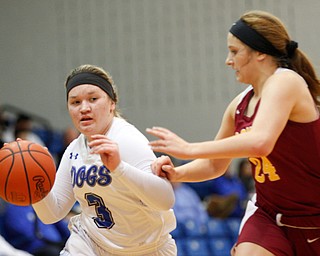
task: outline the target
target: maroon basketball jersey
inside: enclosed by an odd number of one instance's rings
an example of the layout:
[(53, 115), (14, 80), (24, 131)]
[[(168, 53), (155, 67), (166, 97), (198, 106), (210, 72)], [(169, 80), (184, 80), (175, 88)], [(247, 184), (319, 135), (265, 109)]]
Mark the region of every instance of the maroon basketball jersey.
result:
[[(257, 205), (262, 208), (273, 209), (277, 213), (281, 213), (288, 216), (320, 215), (320, 118), (315, 121), (307, 123), (298, 123), (289, 120), (281, 134), (272, 152), (267, 157), (250, 157), (249, 160), (252, 165), (252, 173), (255, 180), (257, 196)], [(258, 110), (260, 101), (257, 103), (254, 113), (251, 117), (245, 116), (245, 111), (253, 94), (252, 88), (245, 95), (237, 107), (235, 118), (235, 133), (249, 132), (256, 114)]]

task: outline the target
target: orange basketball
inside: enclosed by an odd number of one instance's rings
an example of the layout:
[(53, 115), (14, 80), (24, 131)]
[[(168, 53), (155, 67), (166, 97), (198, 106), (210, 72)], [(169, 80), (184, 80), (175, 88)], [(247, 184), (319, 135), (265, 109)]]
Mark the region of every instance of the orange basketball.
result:
[(54, 160), (48, 150), (36, 143), (24, 140), (10, 142), (0, 149), (0, 197), (6, 201), (13, 204), (23, 206), (29, 205), (37, 202), (43, 199), (50, 191), (54, 183), (56, 172), (56, 168)]

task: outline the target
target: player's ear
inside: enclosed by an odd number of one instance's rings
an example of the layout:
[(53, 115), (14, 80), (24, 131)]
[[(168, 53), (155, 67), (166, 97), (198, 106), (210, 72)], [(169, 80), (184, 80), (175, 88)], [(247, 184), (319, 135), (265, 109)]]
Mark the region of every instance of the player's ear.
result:
[(116, 104), (113, 100), (110, 107), (110, 113), (113, 113), (114, 112), (116, 107)]
[(267, 56), (267, 54), (263, 53), (257, 51), (256, 53), (257, 57), (258, 62), (259, 61), (263, 61)]

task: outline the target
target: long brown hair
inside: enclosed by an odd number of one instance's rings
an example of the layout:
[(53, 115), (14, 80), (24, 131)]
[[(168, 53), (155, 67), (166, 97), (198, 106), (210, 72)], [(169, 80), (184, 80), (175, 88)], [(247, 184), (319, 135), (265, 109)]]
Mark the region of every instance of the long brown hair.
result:
[[(271, 14), (267, 12), (254, 10), (255, 11), (250, 11), (242, 15), (241, 19), (263, 36), (278, 50), (284, 55), (288, 55), (287, 47), (292, 40), (289, 35), (286, 28), (280, 19)], [(275, 59), (279, 67), (286, 67), (291, 69), (295, 71), (303, 77), (308, 85), (309, 90), (315, 102), (319, 108), (320, 102), (320, 82), (317, 76), (312, 64), (305, 54), (298, 47), (291, 57), (286, 59), (275, 57)]]

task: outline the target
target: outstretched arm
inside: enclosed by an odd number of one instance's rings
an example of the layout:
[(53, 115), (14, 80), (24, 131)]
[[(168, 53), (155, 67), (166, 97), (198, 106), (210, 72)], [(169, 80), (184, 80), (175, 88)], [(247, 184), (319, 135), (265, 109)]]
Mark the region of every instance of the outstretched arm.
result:
[[(217, 159), (197, 159), (186, 164), (176, 167), (174, 167), (168, 156), (159, 157), (153, 164), (152, 167), (154, 174), (167, 177), (170, 181), (195, 182), (203, 181), (219, 177), (225, 173), (231, 161), (231, 158)], [(147, 132), (153, 135), (158, 136), (158, 131), (163, 135), (160, 135), (161, 139), (157, 141), (149, 142), (153, 150), (164, 152), (177, 158), (189, 159), (193, 157), (189, 154), (192, 147), (192, 144), (185, 141), (166, 129), (156, 128), (154, 129), (147, 129)], [(228, 107), (224, 115), (220, 129), (216, 136), (215, 141), (232, 136), (234, 133), (234, 114), (239, 95)]]
[(162, 177), (166, 177), (172, 182), (199, 182), (207, 180), (216, 178), (224, 174), (230, 164), (231, 160), (229, 159), (218, 159), (214, 160), (202, 159), (198, 159), (177, 167), (175, 167), (168, 156), (162, 156), (155, 160), (152, 165), (152, 169), (153, 173), (157, 175)]
[[(220, 133), (215, 140), (196, 143), (189, 143), (167, 129), (158, 127), (147, 129), (147, 132), (159, 138), (160, 139), (150, 142), (151, 147), (155, 151), (163, 152), (182, 159), (194, 159), (198, 158), (209, 159), (223, 159), (256, 156), (265, 156), (271, 153), (277, 140), (289, 119), (300, 122), (312, 121), (316, 118), (314, 105), (305, 85), (302, 80), (298, 75), (290, 74), (278, 74), (270, 77), (261, 92), (261, 102), (253, 124), (249, 132), (245, 132), (237, 135), (234, 135), (227, 126), (235, 128), (229, 117), (234, 112), (237, 101), (235, 99), (229, 106), (221, 126)], [(301, 102), (309, 101), (303, 105)], [(306, 97), (307, 100), (301, 99)]]

